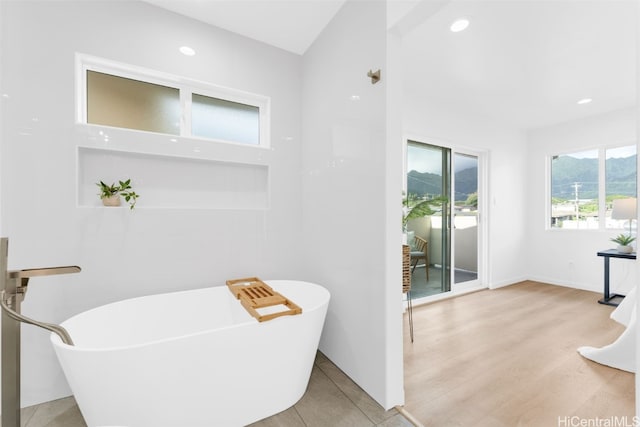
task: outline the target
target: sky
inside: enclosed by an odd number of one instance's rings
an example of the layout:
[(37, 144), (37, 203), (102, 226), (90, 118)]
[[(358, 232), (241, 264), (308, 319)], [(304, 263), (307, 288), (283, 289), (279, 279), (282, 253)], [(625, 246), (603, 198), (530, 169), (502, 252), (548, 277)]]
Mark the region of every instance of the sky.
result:
[[(624, 158), (632, 156), (636, 154), (636, 148), (635, 144), (630, 146), (614, 147), (606, 149), (606, 158)], [(593, 159), (598, 158), (599, 150), (594, 148), (593, 150), (581, 151), (583, 152), (570, 153), (564, 154), (574, 158), (580, 159), (585, 158), (589, 158)]]

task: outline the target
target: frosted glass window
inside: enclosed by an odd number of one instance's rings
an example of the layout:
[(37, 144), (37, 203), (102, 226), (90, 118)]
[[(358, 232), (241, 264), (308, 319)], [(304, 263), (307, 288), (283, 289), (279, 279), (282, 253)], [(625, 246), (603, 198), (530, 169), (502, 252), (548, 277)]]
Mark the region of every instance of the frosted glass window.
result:
[[(265, 96), (183, 77), (77, 53), (76, 58), (76, 73), (78, 92), (76, 107), (76, 118), (78, 122), (93, 125), (101, 125), (124, 129), (145, 131), (186, 138), (195, 137), (215, 143), (231, 142), (256, 147), (269, 147), (270, 109), (270, 98)], [(178, 138), (170, 138), (177, 142)]]
[(191, 115), (192, 125), (192, 135), (212, 139), (259, 145), (260, 128), (259, 124), (260, 116), (259, 107), (196, 94), (192, 94), (192, 111)]
[(176, 135), (180, 135), (180, 122), (181, 110), (179, 89), (160, 85), (87, 70), (87, 123)]

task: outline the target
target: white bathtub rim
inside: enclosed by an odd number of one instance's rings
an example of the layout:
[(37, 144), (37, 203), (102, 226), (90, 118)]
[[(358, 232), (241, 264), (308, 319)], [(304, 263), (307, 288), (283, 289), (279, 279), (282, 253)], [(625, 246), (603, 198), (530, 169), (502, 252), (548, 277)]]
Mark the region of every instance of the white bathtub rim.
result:
[[(250, 319), (245, 322), (232, 324), (228, 326), (191, 333), (165, 338), (145, 341), (139, 344), (135, 344), (115, 346), (95, 348), (96, 347), (82, 347), (74, 345), (70, 345), (63, 343), (61, 339), (57, 334), (51, 332), (50, 339), (53, 344), (62, 348), (66, 348), (75, 352), (93, 352), (97, 353), (102, 352), (119, 351), (146, 347), (199, 336), (207, 334), (241, 327), (252, 324), (260, 324), (256, 319)], [(275, 322), (290, 316), (284, 316), (268, 321), (271, 322)]]
[[(303, 308), (302, 314), (294, 315), (286, 315), (275, 318), (266, 322), (260, 322), (252, 316), (245, 321), (211, 329), (164, 338), (146, 341), (139, 344), (132, 344), (97, 348), (93, 347), (81, 347), (74, 345), (70, 345), (63, 343), (61, 338), (55, 333), (50, 334), (51, 343), (55, 346), (75, 352), (93, 352), (97, 353), (102, 352), (119, 351), (139, 348), (166, 343), (216, 332), (238, 328), (249, 325), (260, 324), (266, 325), (275, 322), (291, 321), (286, 318), (309, 315), (330, 301), (330, 294), (328, 290), (322, 286), (311, 282), (296, 280), (265, 280), (266, 283), (275, 285), (279, 282), (297, 283), (306, 286), (312, 286), (320, 289), (324, 291), (324, 297), (321, 302), (311, 307)], [(158, 295), (165, 295), (169, 294), (174, 295), (214, 288), (223, 286), (212, 286), (210, 287), (200, 288), (135, 297), (117, 301), (92, 308), (72, 316), (61, 323), (61, 326), (78, 316), (87, 314), (95, 310), (100, 309), (126, 301), (132, 301)]]

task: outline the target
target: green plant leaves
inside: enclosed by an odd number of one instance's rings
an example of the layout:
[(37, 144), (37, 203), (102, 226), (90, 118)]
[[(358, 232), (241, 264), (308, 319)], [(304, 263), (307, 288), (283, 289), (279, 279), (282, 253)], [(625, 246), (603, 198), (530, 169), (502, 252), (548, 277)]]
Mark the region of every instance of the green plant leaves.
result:
[(409, 219), (420, 218), (425, 216), (432, 215), (438, 211), (433, 209), (439, 207), (441, 208), (443, 204), (448, 202), (448, 198), (442, 196), (427, 200), (420, 199), (414, 194), (409, 194), (409, 196), (403, 199), (403, 206), (407, 207), (407, 212), (403, 217), (403, 225), (404, 227)]
[(612, 240), (610, 241), (620, 244), (618, 245), (626, 246), (636, 240), (636, 238), (629, 235), (621, 234), (616, 237), (609, 240)]
[(130, 178), (124, 181), (118, 180), (119, 185), (115, 185), (115, 183), (108, 185), (102, 181), (95, 184), (101, 189), (99, 195), (101, 199), (106, 198), (120, 194), (124, 197), (126, 201), (130, 204), (130, 209), (134, 209), (137, 199), (140, 195), (134, 192), (131, 185), (131, 180)]

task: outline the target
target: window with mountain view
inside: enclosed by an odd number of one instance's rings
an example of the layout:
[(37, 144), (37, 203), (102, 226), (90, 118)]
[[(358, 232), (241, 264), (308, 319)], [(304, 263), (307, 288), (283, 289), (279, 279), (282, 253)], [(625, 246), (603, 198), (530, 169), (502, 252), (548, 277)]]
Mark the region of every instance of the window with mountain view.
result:
[(604, 149), (604, 148), (553, 156), (551, 160), (551, 215), (550, 222), (551, 228), (576, 229), (623, 228), (629, 222), (611, 219), (611, 210), (614, 199), (636, 197), (636, 146), (628, 146)]
[(607, 228), (624, 228), (629, 226), (628, 220), (616, 220), (611, 218), (613, 199), (620, 198), (637, 197), (637, 180), (636, 145), (621, 147), (605, 150), (605, 178), (606, 196), (605, 219)]

